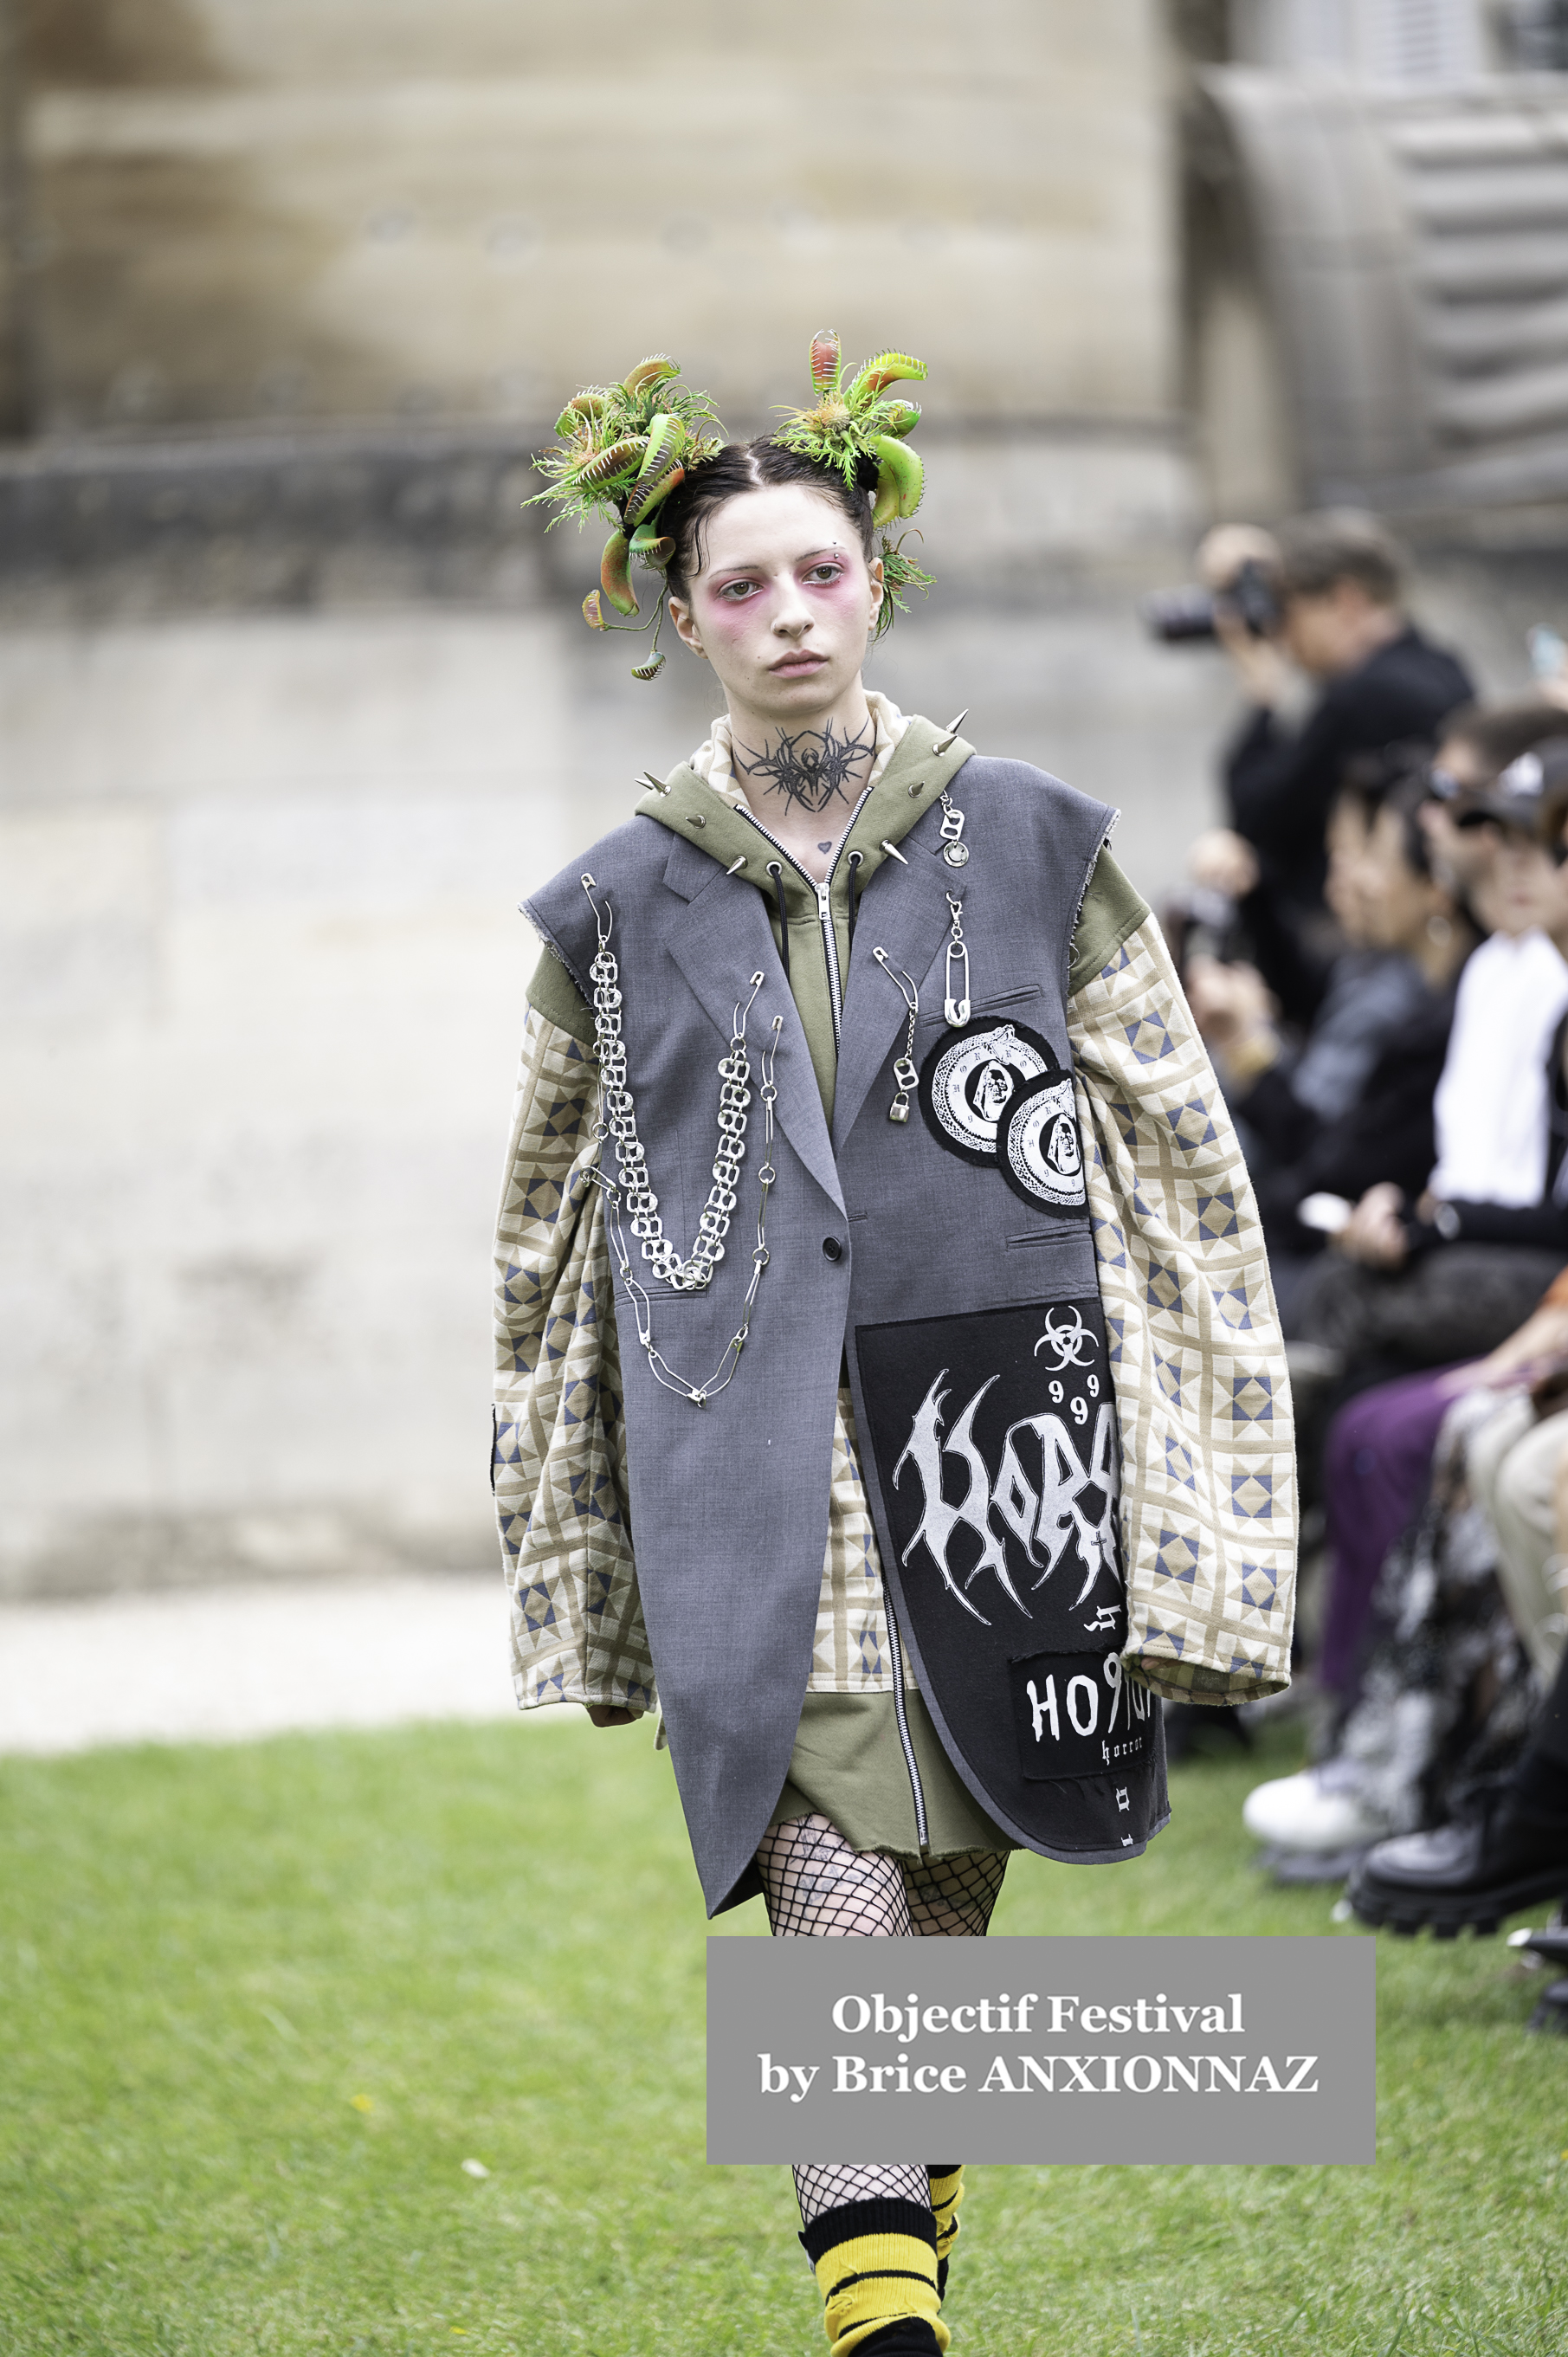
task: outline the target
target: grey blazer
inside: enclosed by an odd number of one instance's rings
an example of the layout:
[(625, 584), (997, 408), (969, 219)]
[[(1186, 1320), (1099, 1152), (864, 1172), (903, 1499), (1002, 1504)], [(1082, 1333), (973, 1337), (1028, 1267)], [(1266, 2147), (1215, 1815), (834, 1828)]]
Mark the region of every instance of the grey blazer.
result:
[[(628, 1082), (667, 1236), (687, 1252), (711, 1185), (722, 1057), (752, 974), (765, 976), (748, 1023), (753, 1052), (781, 1016), (767, 1265), (735, 1379), (703, 1407), (655, 1381), (622, 1286), (617, 1295), (636, 1570), (680, 1792), (710, 1913), (755, 1891), (754, 1853), (787, 1774), (809, 1673), (826, 1532), (834, 1397), (846, 1355), (892, 1613), (954, 1768), (997, 1823), (1042, 1855), (1090, 1863), (1134, 1855), (1167, 1816), (1158, 1710), (1120, 1674), (1126, 1623), (1117, 1509), (1120, 1450), (1072, 1105), (1065, 989), (1076, 916), (1112, 813), (1027, 765), (972, 757), (953, 780), (972, 856), (961, 872), (940, 860), (940, 807), (928, 810), (865, 887), (847, 977), (832, 1130), (759, 892), (644, 815), (607, 835), (526, 903), (527, 913), (591, 1004), (597, 930), (581, 877), (613, 908)], [(750, 1275), (762, 1128), (756, 1102), (727, 1252), (706, 1292), (671, 1294), (630, 1247), (663, 1359), (700, 1385), (723, 1357)], [(918, 1106), (904, 1125), (888, 1119), (908, 1017), (901, 993), (871, 953), (875, 946), (918, 984)], [(943, 1014), (950, 891), (961, 897), (973, 995), (969, 1022), (954, 1028)]]

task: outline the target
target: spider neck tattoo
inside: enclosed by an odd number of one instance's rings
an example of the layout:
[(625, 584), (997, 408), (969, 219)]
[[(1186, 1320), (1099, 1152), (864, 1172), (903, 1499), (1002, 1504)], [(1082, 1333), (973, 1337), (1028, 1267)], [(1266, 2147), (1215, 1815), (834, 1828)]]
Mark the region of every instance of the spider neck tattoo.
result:
[(854, 737), (840, 734), (830, 720), (822, 730), (804, 730), (793, 736), (783, 733), (758, 751), (736, 744), (733, 748), (734, 766), (748, 777), (763, 780), (763, 791), (780, 795), (788, 807), (811, 816), (822, 813), (832, 800), (848, 802), (850, 786), (856, 785), (872, 760), (875, 741), (875, 721), (870, 716)]

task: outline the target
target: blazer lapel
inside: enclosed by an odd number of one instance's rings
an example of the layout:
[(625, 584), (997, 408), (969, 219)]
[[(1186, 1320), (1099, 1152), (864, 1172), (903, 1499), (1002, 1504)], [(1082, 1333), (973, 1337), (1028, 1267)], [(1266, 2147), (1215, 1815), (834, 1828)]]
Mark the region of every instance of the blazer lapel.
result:
[(921, 1013), (930, 1013), (933, 1005), (928, 977), (950, 927), (942, 880), (951, 875), (916, 838), (927, 831), (923, 819), (904, 839), (905, 864), (886, 859), (868, 884), (857, 911), (854, 951), (844, 1003), (832, 1129), (835, 1148), (846, 1141), (872, 1083), (908, 1023), (908, 1006), (897, 984), (873, 957), (873, 948), (883, 947), (890, 965), (906, 973), (921, 991)]
[(802, 1024), (784, 975), (763, 900), (755, 887), (727, 876), (704, 854), (678, 839), (666, 872), (666, 883), (690, 904), (673, 915), (667, 936), (670, 950), (694, 994), (725, 1041), (729, 1041), (736, 1004), (749, 996), (749, 975), (760, 970), (766, 977), (748, 1020), (747, 1039), (753, 1068), (750, 1153), (760, 1165), (762, 1128), (757, 1094), (759, 1051), (768, 1042), (775, 1016), (784, 1017), (774, 1064), (777, 1123), (805, 1166), (842, 1212), (843, 1201), (821, 1097)]

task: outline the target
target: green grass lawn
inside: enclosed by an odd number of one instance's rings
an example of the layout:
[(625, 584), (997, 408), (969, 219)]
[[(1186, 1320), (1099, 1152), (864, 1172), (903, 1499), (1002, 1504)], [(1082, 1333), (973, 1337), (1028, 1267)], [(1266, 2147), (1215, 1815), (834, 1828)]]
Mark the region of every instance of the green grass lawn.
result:
[[(107, 1753), (54, 1763), (0, 1762), (0, 2349), (27, 2352), (548, 2352), (788, 2357), (824, 2349), (785, 2170), (703, 2165), (703, 1921), (667, 1764), (643, 1733), (516, 1724)], [(1524, 2034), (1533, 1992), (1498, 1943), (1397, 1943), (1380, 1945), (1380, 2156), (1376, 2168), (984, 2169), (974, 2170), (949, 2303), (957, 2357), (1267, 2356), (1526, 2356), (1568, 2350), (1568, 2042)], [(1258, 1773), (1293, 1764), (1288, 1736), (1274, 1736), (1261, 1763), (1193, 1766), (1174, 1778), (1176, 1822), (1142, 1862), (1083, 1871), (1015, 1860), (994, 1928), (1008, 1932), (1329, 1932), (1329, 1893), (1273, 1891), (1251, 1871), (1237, 1809)], [(741, 1937), (765, 1929), (756, 1901), (720, 1927)]]

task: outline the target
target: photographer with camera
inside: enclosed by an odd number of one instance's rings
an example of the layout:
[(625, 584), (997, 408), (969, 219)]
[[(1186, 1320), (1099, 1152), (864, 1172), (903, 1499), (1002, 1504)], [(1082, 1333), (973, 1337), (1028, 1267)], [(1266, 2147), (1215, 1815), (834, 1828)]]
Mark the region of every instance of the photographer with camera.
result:
[[(1432, 742), (1444, 716), (1473, 696), (1471, 683), (1457, 660), (1423, 637), (1402, 608), (1403, 562), (1395, 542), (1373, 518), (1359, 512), (1330, 511), (1293, 519), (1273, 534), (1251, 526), (1222, 525), (1207, 535), (1198, 555), (1205, 589), (1149, 601), (1150, 626), (1168, 640), (1217, 637), (1236, 667), (1251, 707), (1223, 766), (1232, 823), (1198, 839), (1190, 866), (1197, 883), (1237, 901), (1256, 963), (1289, 1022), (1308, 1023), (1323, 994), (1327, 970), (1339, 943), (1324, 898), (1326, 823), (1350, 759), (1402, 741)], [(1283, 718), (1299, 673), (1318, 692), (1298, 728)]]

